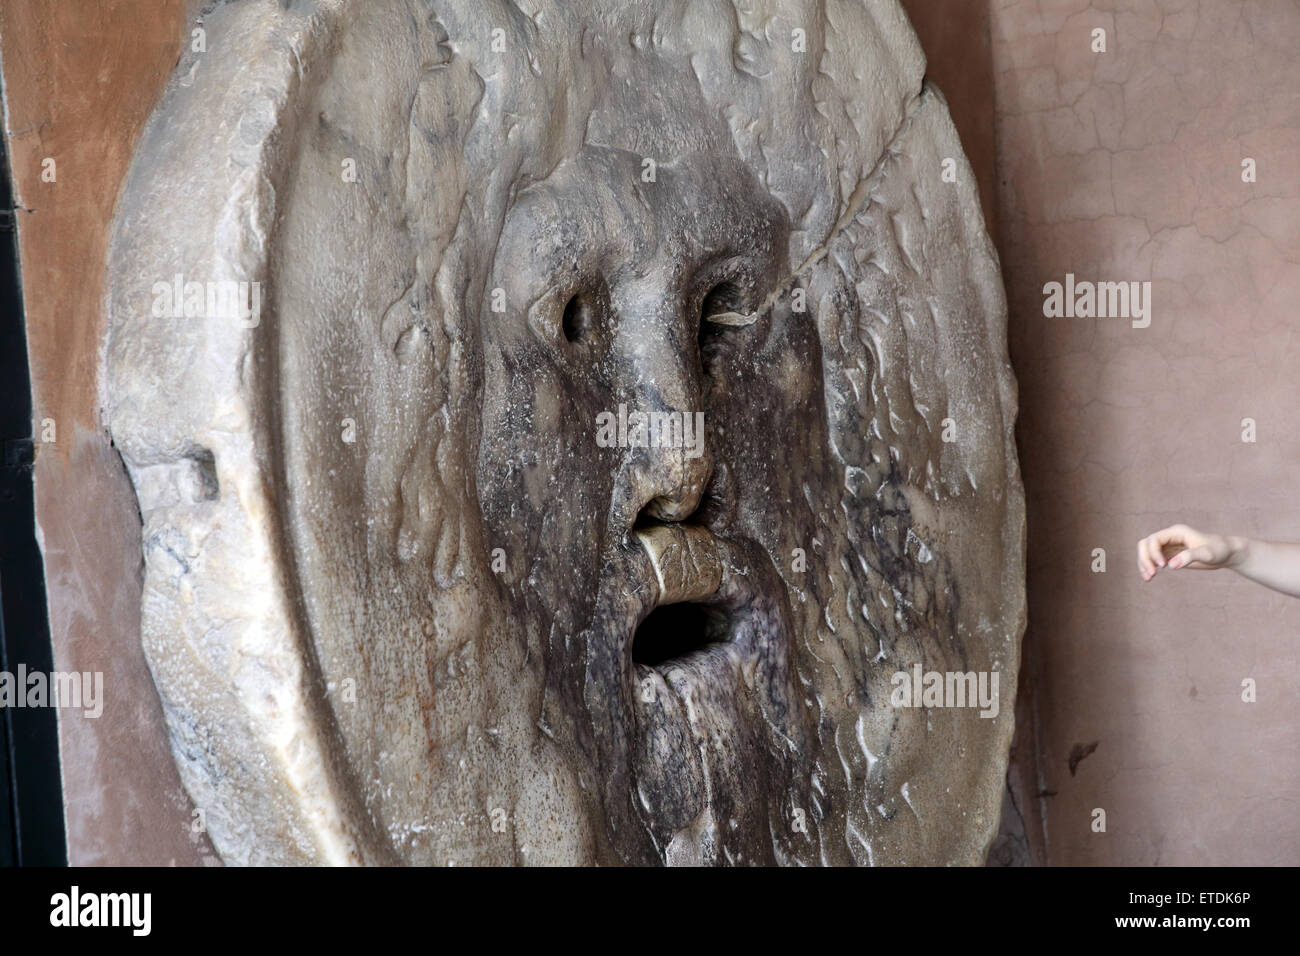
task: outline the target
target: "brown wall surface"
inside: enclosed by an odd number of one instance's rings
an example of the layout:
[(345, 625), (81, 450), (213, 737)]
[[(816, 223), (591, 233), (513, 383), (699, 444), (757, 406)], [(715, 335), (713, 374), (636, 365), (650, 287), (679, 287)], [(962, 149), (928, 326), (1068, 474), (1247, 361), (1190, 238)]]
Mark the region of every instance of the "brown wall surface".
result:
[[(35, 485), (38, 530), (44, 556), (56, 670), (103, 673), (104, 710), (98, 719), (65, 707), (58, 714), (69, 862), (76, 864), (190, 864), (216, 860), (206, 839), (192, 832), (192, 809), (167, 750), (159, 703), (138, 638), (141, 560), (139, 515), (125, 471), (98, 420), (98, 359), (104, 328), (104, 264), (109, 221), (134, 143), (179, 54), (186, 14), (182, 0), (105, 0), (95, 3), (7, 0), (0, 8), (0, 50), (5, 98), (4, 117), (18, 217), (18, 234), (33, 390), (36, 446)], [(42, 179), (47, 159), (53, 159), (53, 182)]]
[[(1035, 744), (1046, 861), (1056, 864), (1300, 864), (1300, 748), (1298, 744), (1300, 603), (1226, 572), (1168, 571), (1143, 584), (1135, 567), (1138, 538), (1178, 521), (1209, 531), (1300, 541), (1300, 514), (1289, 487), (1300, 456), (1295, 410), (1300, 403), (1300, 338), (1295, 317), (1300, 280), (1300, 3), (1282, 0), (994, 0), (992, 19), (1001, 249), (1011, 314), (1011, 349), (1022, 396), (1019, 441), (1029, 507), (1029, 615), (1025, 675), (1034, 699), (1035, 725), (1019, 727)], [(1137, 329), (1126, 319), (1046, 318), (1042, 286), (1071, 274), (1090, 281), (1151, 281), (1151, 326)], [(1256, 159), (1258, 182), (1242, 182), (1242, 160)], [(1243, 418), (1257, 422), (1258, 441), (1242, 442)], [(1094, 28), (1106, 30), (1106, 53), (1091, 52)], [(1258, 702), (1244, 703), (1242, 681), (1256, 681)], [(1105, 549), (1105, 572), (1093, 572), (1093, 549)], [(1106, 832), (1091, 829), (1097, 808), (1106, 810)]]

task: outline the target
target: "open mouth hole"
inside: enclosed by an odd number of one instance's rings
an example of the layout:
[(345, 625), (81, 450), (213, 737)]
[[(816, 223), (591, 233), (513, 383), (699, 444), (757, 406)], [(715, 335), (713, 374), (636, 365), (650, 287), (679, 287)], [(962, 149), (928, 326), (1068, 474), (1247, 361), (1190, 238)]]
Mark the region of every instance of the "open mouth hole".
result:
[(638, 627), (634, 635), (632, 653), (634, 662), (652, 667), (657, 666), (726, 640), (728, 635), (727, 617), (716, 608), (694, 603), (679, 603), (656, 607)]

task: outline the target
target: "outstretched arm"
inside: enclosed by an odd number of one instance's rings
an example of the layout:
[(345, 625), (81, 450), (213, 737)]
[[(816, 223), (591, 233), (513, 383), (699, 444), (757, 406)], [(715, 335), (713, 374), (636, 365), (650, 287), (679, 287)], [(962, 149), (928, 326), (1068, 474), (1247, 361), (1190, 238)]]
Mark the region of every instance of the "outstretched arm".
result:
[(1160, 568), (1179, 569), (1209, 569), (1230, 568), (1248, 579), (1285, 594), (1300, 597), (1300, 543), (1270, 542), (1238, 536), (1227, 536), (1200, 532), (1185, 525), (1179, 524), (1160, 530), (1138, 542), (1138, 564), (1144, 581), (1152, 580)]

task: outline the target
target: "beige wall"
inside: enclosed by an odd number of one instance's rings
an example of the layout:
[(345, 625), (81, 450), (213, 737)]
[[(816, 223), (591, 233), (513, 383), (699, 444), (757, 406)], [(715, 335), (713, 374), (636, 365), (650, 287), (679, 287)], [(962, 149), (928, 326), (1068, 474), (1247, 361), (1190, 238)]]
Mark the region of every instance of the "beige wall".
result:
[[(1135, 568), (1137, 538), (1175, 521), (1219, 531), (1300, 540), (1300, 512), (1293, 489), (1300, 464), (1300, 321), (1300, 5), (1290, 0), (994, 0), (992, 22), (1001, 250), (1011, 309), (1012, 356), (1021, 387), (1020, 446), (1029, 507), (1028, 681), (1036, 725), (1021, 727), (1020, 742), (1036, 750), (1046, 860), (1071, 864), (1300, 864), (1300, 604), (1224, 572), (1169, 572), (1144, 585)], [(1083, 280), (1151, 280), (1154, 314), (1149, 328), (1136, 329), (1123, 319), (1045, 319), (1042, 286), (1071, 272)], [(1106, 29), (1108, 52), (1091, 53), (1091, 30)], [(1241, 160), (1257, 161), (1258, 183), (1242, 183)], [(1242, 443), (1244, 418), (1258, 422), (1258, 442)], [(1241, 701), (1244, 678), (1257, 681), (1258, 702)], [(1107, 812), (1106, 833), (1090, 830), (1094, 807)], [(1106, 573), (1090, 571), (1094, 548), (1106, 550)], [(1070, 753), (1095, 743), (1097, 749), (1070, 770)]]

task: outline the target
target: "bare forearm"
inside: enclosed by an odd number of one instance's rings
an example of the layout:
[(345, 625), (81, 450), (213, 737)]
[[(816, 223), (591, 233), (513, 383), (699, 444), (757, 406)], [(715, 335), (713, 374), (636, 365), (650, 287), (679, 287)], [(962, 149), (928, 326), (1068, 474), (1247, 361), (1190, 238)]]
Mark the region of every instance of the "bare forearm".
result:
[(1293, 596), (1300, 597), (1300, 544), (1291, 542), (1272, 542), (1229, 535), (1233, 555), (1226, 565), (1248, 579), (1274, 590)]

